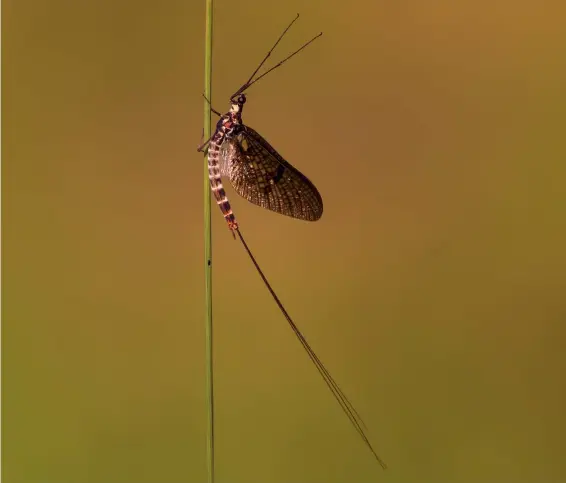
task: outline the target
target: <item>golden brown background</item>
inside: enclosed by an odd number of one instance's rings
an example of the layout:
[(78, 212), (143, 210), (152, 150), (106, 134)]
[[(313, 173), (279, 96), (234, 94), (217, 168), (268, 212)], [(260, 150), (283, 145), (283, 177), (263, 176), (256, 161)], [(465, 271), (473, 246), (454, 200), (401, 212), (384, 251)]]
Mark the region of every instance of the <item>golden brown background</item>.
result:
[[(303, 15), (273, 57), (274, 62), (322, 29), (325, 35), (298, 57), (250, 89), (244, 119), (317, 184), (325, 200), (325, 214), (319, 223), (308, 224), (265, 211), (228, 192), (248, 242), (295, 320), (368, 423), (371, 439), (391, 469), (383, 473), (333, 400), (266, 291), (239, 243), (233, 241), (218, 210), (213, 206), (217, 483), (395, 482), (566, 482), (565, 231), (566, 7), (562, 1), (298, 1), (272, 2), (215, 0), (213, 105), (221, 110), (297, 10)], [(168, 483), (205, 481), (205, 408), (202, 156), (195, 152), (202, 130), (204, 1), (12, 0), (3, 2), (3, 462), (5, 483)]]

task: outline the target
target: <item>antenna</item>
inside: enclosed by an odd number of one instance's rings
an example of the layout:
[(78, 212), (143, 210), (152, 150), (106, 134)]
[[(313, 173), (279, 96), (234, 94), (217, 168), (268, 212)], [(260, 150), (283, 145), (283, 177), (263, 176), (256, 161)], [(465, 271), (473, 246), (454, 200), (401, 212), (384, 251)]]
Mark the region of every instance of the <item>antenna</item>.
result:
[(248, 85), (255, 75), (270, 56), (271, 54), (275, 49), (278, 44), (282, 39), (286, 33), (291, 27), (299, 17), (299, 16), (298, 12), (296, 16), (286, 28), (264, 58), (256, 69), (249, 78), (244, 84), (244, 85)]
[(299, 13), (293, 20), (286, 28), (258, 66), (247, 81), (229, 98), (232, 100), (245, 91), (252, 85), (269, 73), (281, 65), (305, 48), (316, 39), (322, 35), (322, 32), (317, 35), (294, 52), (288, 56), (276, 65), (258, 77), (254, 80), (252, 80), (259, 70), (262, 67), (283, 37), (293, 24), (299, 17)]

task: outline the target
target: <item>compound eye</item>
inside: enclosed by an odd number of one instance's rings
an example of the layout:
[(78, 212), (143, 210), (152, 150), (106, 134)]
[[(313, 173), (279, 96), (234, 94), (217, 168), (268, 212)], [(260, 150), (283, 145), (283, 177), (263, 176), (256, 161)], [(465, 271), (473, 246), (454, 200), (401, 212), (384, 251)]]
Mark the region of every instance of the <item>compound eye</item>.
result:
[(246, 101), (246, 96), (243, 94), (241, 94), (238, 99), (238, 101), (239, 103), (244, 104)]

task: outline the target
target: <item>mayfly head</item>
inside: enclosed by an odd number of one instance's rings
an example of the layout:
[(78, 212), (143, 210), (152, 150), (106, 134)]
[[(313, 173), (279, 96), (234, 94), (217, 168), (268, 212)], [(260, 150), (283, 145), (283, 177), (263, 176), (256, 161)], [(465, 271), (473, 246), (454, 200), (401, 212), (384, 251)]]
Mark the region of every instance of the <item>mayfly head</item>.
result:
[(246, 97), (245, 94), (240, 94), (237, 98), (233, 97), (232, 99), (231, 97), (231, 112), (234, 113), (241, 113), (243, 109), (243, 105), (244, 105), (246, 101)]

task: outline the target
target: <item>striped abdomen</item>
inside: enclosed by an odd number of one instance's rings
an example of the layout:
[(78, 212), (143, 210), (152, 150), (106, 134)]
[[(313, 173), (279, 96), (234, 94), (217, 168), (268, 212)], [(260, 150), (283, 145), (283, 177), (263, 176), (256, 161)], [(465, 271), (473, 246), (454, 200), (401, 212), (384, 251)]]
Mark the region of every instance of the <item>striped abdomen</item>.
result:
[(232, 210), (221, 181), (219, 162), (220, 147), (224, 137), (222, 131), (217, 131), (209, 143), (208, 152), (208, 167), (210, 184), (213, 195), (227, 222), (230, 230), (234, 230), (238, 228), (238, 224)]

